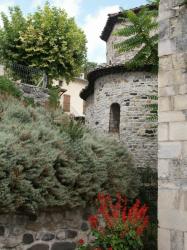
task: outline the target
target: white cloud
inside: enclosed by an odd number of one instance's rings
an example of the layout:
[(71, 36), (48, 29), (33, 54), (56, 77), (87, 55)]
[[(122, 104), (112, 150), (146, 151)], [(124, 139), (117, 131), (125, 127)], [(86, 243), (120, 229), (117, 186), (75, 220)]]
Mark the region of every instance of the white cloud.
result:
[[(0, 0), (0, 13), (3, 12), (7, 14), (8, 14), (8, 9), (9, 7), (14, 5), (15, 4), (14, 1), (9, 1), (5, 2)], [(0, 26), (2, 26), (2, 21), (0, 16)]]
[(80, 7), (82, 0), (53, 0), (51, 1), (52, 5), (65, 9), (69, 16), (74, 17), (78, 15), (79, 13)]
[(45, 2), (44, 0), (32, 0), (32, 4), (31, 8), (35, 8), (43, 5)]
[[(79, 14), (80, 6), (83, 0), (51, 0), (49, 1), (52, 6), (55, 6), (66, 10), (66, 11), (70, 17), (75, 17)], [(35, 8), (39, 6), (43, 6), (46, 1), (44, 0), (32, 0), (32, 7)]]
[(105, 57), (106, 51), (105, 44), (100, 38), (101, 33), (106, 23), (108, 16), (109, 13), (114, 13), (119, 11), (119, 7), (118, 5), (114, 5), (112, 6), (108, 6), (99, 10), (96, 14), (92, 15), (88, 15), (85, 20), (85, 22), (82, 28), (86, 34), (88, 42), (87, 46), (88, 48), (88, 59), (91, 61), (95, 61), (99, 63), (101, 63), (105, 62)]

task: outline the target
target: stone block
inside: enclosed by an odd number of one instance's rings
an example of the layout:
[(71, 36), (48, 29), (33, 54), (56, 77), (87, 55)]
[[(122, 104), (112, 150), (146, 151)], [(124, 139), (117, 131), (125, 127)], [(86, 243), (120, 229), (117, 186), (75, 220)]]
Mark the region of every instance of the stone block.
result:
[(73, 242), (57, 242), (53, 244), (51, 248), (51, 250), (74, 250), (76, 248), (76, 244)]
[(169, 137), (169, 128), (167, 123), (160, 123), (158, 129), (158, 140), (161, 141), (168, 141)]
[(56, 236), (56, 237), (58, 240), (62, 240), (66, 239), (66, 235), (64, 230), (62, 230), (58, 232)]
[(168, 59), (173, 60), (171, 61), (174, 69), (186, 69), (187, 67), (187, 52), (183, 53), (178, 53), (171, 56), (172, 57)]
[(171, 232), (171, 250), (184, 250), (184, 232), (173, 230)]
[(158, 162), (158, 178), (168, 178), (169, 174), (169, 170), (170, 160), (166, 159), (159, 159)]
[(187, 157), (187, 142), (186, 141), (182, 143), (182, 153), (183, 157)]
[(158, 155), (159, 159), (170, 159), (177, 158), (181, 157), (182, 151), (182, 146), (180, 142), (160, 142), (159, 145)]
[[(166, 86), (181, 85), (186, 84), (187, 80), (187, 73), (185, 68), (179, 68), (181, 69), (176, 69), (165, 71), (167, 70), (160, 70), (158, 76), (158, 78), (159, 88), (166, 87)], [(176, 92), (177, 89), (176, 88), (172, 88), (174, 89), (172, 90)], [(171, 87), (168, 91), (169, 94), (169, 90), (171, 93), (172, 91)], [(173, 64), (172, 61), (171, 63)]]
[(49, 246), (45, 244), (40, 243), (35, 245), (34, 245), (31, 247), (26, 250), (49, 250)]
[(76, 237), (77, 235), (77, 231), (73, 230), (66, 230), (65, 232), (66, 238), (68, 238), (72, 239)]
[(159, 71), (161, 72), (174, 70), (173, 69), (172, 56), (174, 55), (168, 55), (161, 57), (159, 60)]
[(16, 247), (20, 246), (22, 241), (21, 238), (22, 237), (16, 237), (8, 236), (10, 237), (3, 239), (5, 240), (1, 239), (1, 243), (2, 243), (5, 249), (16, 249)]
[(162, 111), (168, 111), (172, 109), (171, 98), (169, 97), (160, 97), (158, 101), (158, 106), (159, 112)]
[(170, 33), (170, 24), (169, 19), (165, 19), (167, 20), (160, 20), (159, 25), (159, 39), (161, 40), (165, 40), (169, 37)]
[(178, 91), (179, 95), (187, 94), (187, 84), (182, 84), (184, 85), (180, 85), (179, 88), (179, 93)]
[(88, 231), (89, 229), (88, 223), (87, 222), (83, 222), (81, 226), (81, 230), (84, 231)]
[(178, 7), (182, 5), (183, 3), (184, 5), (184, 0), (173, 0), (172, 3), (172, 7)]
[(174, 109), (177, 110), (187, 110), (187, 95), (178, 95), (174, 97)]
[(0, 226), (0, 236), (4, 236), (5, 232), (5, 227), (4, 226)]
[(175, 53), (176, 49), (176, 43), (175, 39), (172, 40), (168, 39), (164, 39), (166, 40), (161, 40), (159, 44), (159, 57), (167, 55), (171, 55), (171, 54)]
[(54, 239), (55, 237), (55, 235), (51, 233), (44, 233), (41, 238), (41, 240), (46, 241), (50, 241)]
[(184, 235), (184, 250), (187, 250), (187, 232), (185, 232)]
[(180, 189), (166, 189), (161, 188), (158, 192), (158, 207), (159, 209), (178, 210), (181, 208), (182, 208), (182, 204), (183, 194)]
[(23, 235), (23, 243), (26, 244), (30, 244), (34, 242), (34, 238), (32, 234), (28, 233), (27, 233)]
[(182, 140), (183, 141), (187, 140), (187, 122), (173, 122), (169, 124), (169, 139), (174, 141), (179, 140), (177, 141), (181, 140), (180, 141)]
[(182, 34), (182, 27), (178, 21), (178, 17), (176, 16), (174, 17), (169, 20), (170, 26), (170, 38), (172, 39), (179, 36), (179, 34)]
[(159, 228), (158, 231), (158, 250), (171, 250), (171, 242), (170, 235), (170, 231), (166, 229)]
[(158, 89), (158, 93), (159, 97), (168, 97), (173, 96), (179, 94), (179, 86), (174, 86), (175, 85), (171, 86), (166, 86)]
[(163, 209), (159, 208), (158, 213), (159, 226), (162, 228), (166, 228), (176, 230), (183, 231), (187, 231), (187, 211), (180, 211), (176, 209), (167, 209), (169, 208)]
[(185, 114), (181, 111), (169, 111), (165, 112), (159, 112), (158, 120), (160, 123), (165, 122), (170, 122), (181, 121), (181, 122), (186, 120), (186, 118)]
[(185, 35), (181, 38), (181, 36), (177, 37), (176, 44), (177, 52), (182, 53), (183, 51), (187, 51), (187, 34)]
[(167, 86), (172, 85), (172, 80), (173, 82), (172, 75), (172, 70), (167, 70), (167, 71), (165, 70), (161, 71), (160, 69), (158, 76), (158, 84), (159, 88), (161, 88)]

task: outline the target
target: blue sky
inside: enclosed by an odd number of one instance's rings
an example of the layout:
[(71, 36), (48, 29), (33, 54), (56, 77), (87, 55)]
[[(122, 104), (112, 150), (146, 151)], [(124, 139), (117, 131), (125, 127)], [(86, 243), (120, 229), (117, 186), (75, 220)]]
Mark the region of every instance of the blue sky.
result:
[[(118, 12), (120, 7), (127, 9), (142, 5), (142, 4), (146, 4), (146, 0), (48, 0), (51, 4), (61, 8), (65, 9), (69, 15), (75, 17), (76, 22), (84, 31), (87, 37), (88, 59), (96, 62), (101, 63), (105, 62), (105, 43), (99, 37), (106, 22), (108, 14)], [(19, 5), (24, 12), (26, 14), (34, 11), (38, 6), (42, 6), (45, 2), (45, 0), (0, 0), (0, 11), (7, 12), (8, 6)]]

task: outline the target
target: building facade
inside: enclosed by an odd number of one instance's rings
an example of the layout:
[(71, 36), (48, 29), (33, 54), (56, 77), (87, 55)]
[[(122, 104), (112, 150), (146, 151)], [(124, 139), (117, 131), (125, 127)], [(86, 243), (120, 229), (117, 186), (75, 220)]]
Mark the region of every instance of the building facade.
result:
[(158, 219), (159, 223), (158, 240), (158, 250), (187, 250), (187, 28), (187, 2), (183, 0), (161, 0), (159, 14), (160, 31), (159, 52), (160, 61), (159, 70), (159, 136), (158, 173), (159, 177), (158, 204)]
[(84, 78), (84, 74), (82, 74), (78, 77), (76, 77), (68, 83), (64, 80), (54, 80), (53, 83), (54, 86), (59, 86), (61, 91), (60, 101), (60, 105), (64, 112), (68, 114), (69, 115), (71, 115), (76, 118), (84, 118), (85, 114), (85, 102), (84, 100), (80, 98), (80, 92), (88, 85), (88, 81)]
[[(97, 68), (88, 74), (88, 86), (82, 91), (80, 95), (86, 102), (86, 109), (85, 118), (87, 126), (102, 134), (108, 135), (117, 139), (124, 143), (132, 154), (137, 167), (147, 167), (156, 168), (157, 162), (157, 149), (156, 122), (149, 120), (150, 110), (147, 105), (151, 102), (150, 97), (152, 95), (157, 95), (157, 74), (152, 73), (148, 66), (135, 71), (131, 71), (124, 67), (124, 63), (130, 59), (136, 52), (136, 51), (129, 53), (119, 54), (114, 47), (114, 44), (120, 42), (122, 38), (117, 37), (114, 33), (118, 28), (128, 24), (124, 22), (122, 23), (119, 18), (123, 14), (120, 12), (116, 14), (110, 14), (107, 22), (100, 38), (105, 41), (107, 50), (106, 53), (107, 65)], [(133, 11), (138, 11), (141, 9), (137, 8)]]
[(2, 65), (0, 65), (0, 76), (3, 76), (4, 74), (4, 66)]
[(74, 78), (69, 84), (65, 83), (67, 82), (59, 81), (59, 84), (62, 90), (63, 95), (62, 93), (60, 100), (60, 104), (64, 112), (65, 112), (74, 116), (75, 117), (84, 117), (85, 113), (85, 101), (80, 98), (79, 94), (87, 85), (87, 80), (85, 80), (83, 74), (82, 76)]

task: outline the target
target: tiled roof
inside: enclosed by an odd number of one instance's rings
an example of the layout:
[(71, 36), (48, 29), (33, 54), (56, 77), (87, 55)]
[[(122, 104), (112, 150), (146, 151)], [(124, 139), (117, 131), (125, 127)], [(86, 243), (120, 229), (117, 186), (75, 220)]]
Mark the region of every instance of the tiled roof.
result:
[[(101, 65), (93, 70), (94, 71), (89, 72), (87, 76), (88, 81), (88, 85), (81, 91), (80, 96), (83, 100), (86, 100), (94, 91), (94, 85), (96, 80), (100, 77), (110, 74), (123, 73), (127, 72), (131, 72), (134, 70), (131, 70), (124, 66), (124, 64), (115, 64), (111, 65), (103, 64)], [(152, 68), (151, 66), (144, 66), (133, 71), (145, 71), (149, 72), (153, 69)]]
[[(102, 40), (107, 42), (108, 39), (113, 29), (114, 25), (118, 22), (120, 22), (120, 18), (123, 17), (123, 12), (119, 11), (121, 12), (110, 14), (108, 14), (108, 19), (104, 28), (100, 37)], [(147, 4), (149, 5), (144, 5), (137, 7), (133, 9), (130, 10), (135, 11), (133, 12), (137, 13), (144, 7), (146, 7), (150, 9), (155, 9), (156, 7), (156, 5), (152, 4), (153, 5)]]

